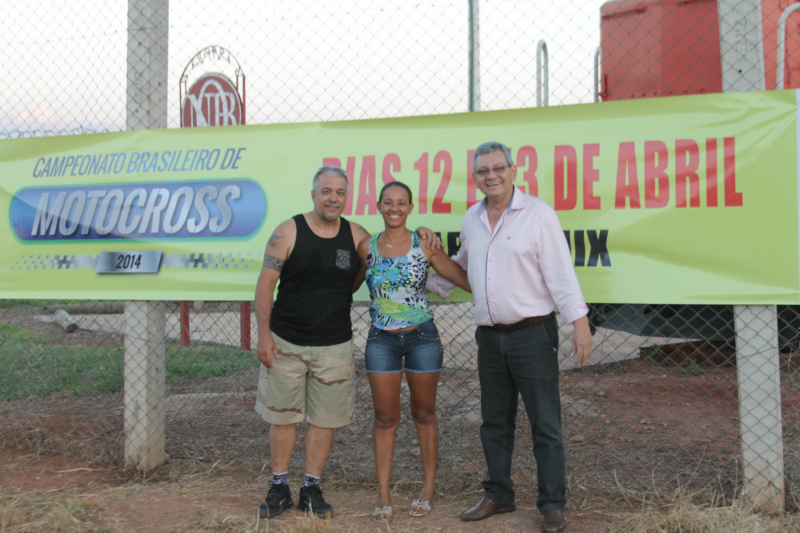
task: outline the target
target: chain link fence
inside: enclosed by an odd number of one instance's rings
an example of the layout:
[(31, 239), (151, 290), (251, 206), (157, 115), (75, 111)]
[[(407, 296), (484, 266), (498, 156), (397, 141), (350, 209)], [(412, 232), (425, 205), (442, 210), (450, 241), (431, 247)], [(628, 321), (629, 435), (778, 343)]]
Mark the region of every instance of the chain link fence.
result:
[[(703, 325), (693, 336), (635, 334), (601, 325), (614, 319), (602, 305), (593, 305), (595, 351), (588, 367), (576, 368), (569, 354), (571, 327), (561, 326), (562, 400), (571, 487), (613, 492), (621, 488), (638, 492), (693, 486), (732, 496), (738, 490), (741, 476), (735, 342), (723, 333), (705, 339), (709, 323), (732, 319), (730, 306), (681, 308), (684, 335), (690, 322)], [(124, 463), (124, 411), (131, 402), (140, 409), (145, 396), (125, 400), (123, 390), (124, 343), (147, 343), (146, 339), (126, 337), (122, 302), (64, 303), (5, 301), (0, 317), (2, 365), (0, 413), (3, 445), (56, 453), (66, 452), (116, 466)], [(163, 377), (136, 374), (157, 388), (159, 379), (166, 379), (166, 404), (152, 425), (165, 424), (167, 454), (171, 460), (232, 463), (252, 468), (263, 466), (270, 456), (266, 425), (254, 411), (258, 366), (253, 351), (241, 349), (241, 315), (238, 302), (192, 302), (187, 337), (178, 302), (166, 302), (166, 365)], [(477, 430), (480, 423), (479, 390), (470, 303), (435, 305), (436, 321), (442, 335), (446, 354), (439, 390), (438, 407), (442, 447), (440, 461), (443, 477), (477, 481), (484, 471)], [(351, 480), (371, 479), (372, 400), (363, 367), (363, 354), (369, 322), (367, 307), (359, 302), (353, 306), (358, 388), (355, 423), (339, 431), (328, 469), (332, 472), (347, 472)], [(798, 418), (795, 406), (800, 396), (798, 357), (793, 343), (780, 354), (785, 466), (789, 490), (794, 490), (798, 466)], [(413, 474), (418, 467), (416, 433), (408, 411), (408, 396), (404, 387), (404, 419), (398, 432), (397, 467)], [(520, 469), (533, 468), (527, 419), (520, 416), (515, 466)], [(73, 332), (58, 321), (65, 311), (77, 327)], [(787, 308), (780, 314), (798, 320), (797, 310)], [(610, 312), (626, 315), (634, 310), (624, 307)], [(635, 330), (635, 321), (615, 322)]]
[[(728, 90), (726, 59), (743, 36), (726, 28), (723, 18), (731, 2), (687, 1), (611, 2), (568, 0), (562, 2), (435, 0), (427, 2), (323, 1), (220, 3), (170, 0), (168, 18), (166, 126), (180, 126), (181, 84), (193, 57), (204, 72), (225, 72), (246, 96), (246, 124), (377, 118), (503, 109)], [(0, 444), (45, 452), (65, 452), (120, 466), (126, 434), (164, 429), (169, 460), (220, 461), (260, 468), (269, 461), (267, 428), (253, 410), (259, 363), (241, 333), (249, 330), (255, 347), (255, 323), (237, 302), (201, 302), (161, 304), (164, 323), (148, 322), (141, 338), (127, 329), (123, 302), (32, 301), (0, 300)], [(562, 399), (570, 488), (609, 491), (698, 486), (731, 496), (740, 488), (742, 465), (736, 347), (736, 314), (734, 306), (592, 304), (595, 351), (587, 367), (577, 369), (569, 356), (571, 327), (561, 327)], [(0, 139), (126, 130), (128, 7), (119, 1), (10, 2), (1, 42), (7, 62), (0, 84)], [(476, 485), (484, 470), (479, 441), (479, 392), (470, 304), (441, 303), (434, 308), (447, 353), (438, 396), (442, 475)], [(778, 334), (784, 465), (788, 503), (793, 505), (800, 473), (798, 338), (800, 318), (797, 306), (778, 308)], [(355, 423), (338, 432), (327, 471), (355, 480), (371, 478), (372, 403), (362, 361), (369, 314), (361, 302), (352, 307), (357, 351), (358, 400)], [(761, 5), (763, 75), (739, 71), (752, 90), (776, 87), (779, 16), (790, 2), (764, 1)], [(396, 468), (415, 472), (419, 463), (407, 399), (398, 439)], [(520, 416), (515, 464), (518, 482), (533, 481), (530, 430)], [(146, 406), (144, 397), (126, 397), (125, 375), (139, 378), (147, 391), (165, 386), (166, 405)], [(799, 18), (789, 18), (787, 34), (786, 86), (795, 84)], [(155, 358), (165, 350), (165, 368), (125, 368), (124, 351), (132, 346)], [(125, 428), (125, 409), (156, 413), (142, 428)], [(195, 55), (212, 44), (230, 53)], [(160, 335), (167, 343), (149, 346)]]

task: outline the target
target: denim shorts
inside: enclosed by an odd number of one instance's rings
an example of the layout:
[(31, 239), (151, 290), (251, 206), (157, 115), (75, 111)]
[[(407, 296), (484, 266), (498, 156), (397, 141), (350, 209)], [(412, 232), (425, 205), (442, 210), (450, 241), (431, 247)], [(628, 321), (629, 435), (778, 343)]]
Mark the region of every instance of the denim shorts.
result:
[(365, 354), (365, 364), (367, 373), (394, 373), (401, 372), (404, 368), (407, 372), (426, 373), (438, 372), (442, 370), (443, 360), (443, 350), (438, 331), (432, 319), (417, 326), (413, 330), (396, 333), (388, 330), (384, 330), (371, 326), (369, 330)]

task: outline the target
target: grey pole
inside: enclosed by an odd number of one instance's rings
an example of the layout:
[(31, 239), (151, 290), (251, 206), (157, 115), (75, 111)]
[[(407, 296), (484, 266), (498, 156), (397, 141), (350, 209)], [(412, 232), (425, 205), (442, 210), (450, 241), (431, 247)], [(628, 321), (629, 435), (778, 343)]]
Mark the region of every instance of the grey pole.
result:
[(480, 111), (480, 62), (479, 29), (480, 24), (479, 19), (479, 0), (469, 0), (469, 111)]
[[(785, 500), (779, 350), (777, 307), (773, 305), (734, 305), (739, 409), (740, 439), (742, 453), (744, 494), (764, 512), (773, 512), (784, 508)], [(763, 32), (760, 0), (718, 0), (722, 78), (723, 92), (765, 91)]]
[[(126, 467), (146, 471), (152, 469), (166, 462), (165, 441), (165, 321), (165, 307), (163, 301), (125, 301), (124, 373), (124, 453)], [(169, 0), (128, 0), (127, 80), (126, 129), (131, 130), (167, 128), (167, 92), (168, 24)]]
[(593, 102), (599, 102), (600, 94), (600, 46), (595, 50), (594, 59), (594, 68), (593, 72), (594, 74), (593, 78), (594, 86)]
[(786, 27), (786, 22), (788, 18), (792, 13), (800, 8), (800, 4), (792, 4), (785, 9), (782, 13), (779, 20), (777, 39), (778, 44), (776, 78), (776, 90), (784, 90), (785, 66), (785, 55), (786, 37), (785, 33)]
[(536, 63), (537, 93), (537, 107), (547, 107), (549, 104), (549, 60), (547, 46), (545, 40), (539, 40), (537, 44)]

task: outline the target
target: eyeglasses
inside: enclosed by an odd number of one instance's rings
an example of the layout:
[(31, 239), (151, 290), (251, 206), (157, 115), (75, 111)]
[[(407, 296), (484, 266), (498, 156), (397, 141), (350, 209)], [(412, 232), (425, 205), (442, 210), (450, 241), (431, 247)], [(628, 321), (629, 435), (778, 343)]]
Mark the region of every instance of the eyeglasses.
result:
[(512, 166), (510, 165), (504, 165), (506, 166), (501, 166), (490, 168), (482, 168), (475, 171), (475, 174), (480, 178), (485, 178), (489, 176), (491, 172), (493, 172), (499, 175), (503, 173), (506, 170)]

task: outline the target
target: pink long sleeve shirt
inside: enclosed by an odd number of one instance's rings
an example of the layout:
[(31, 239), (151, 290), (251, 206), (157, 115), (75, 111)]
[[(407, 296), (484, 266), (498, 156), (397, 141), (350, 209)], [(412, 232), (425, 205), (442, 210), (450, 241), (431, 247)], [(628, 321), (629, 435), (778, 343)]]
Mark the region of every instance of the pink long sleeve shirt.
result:
[[(473, 325), (512, 324), (527, 317), (547, 315), (557, 308), (563, 320), (570, 323), (587, 314), (588, 310), (573, 267), (568, 246), (558, 219), (553, 209), (540, 199), (527, 195), (515, 187), (511, 203), (492, 231), (486, 212), (485, 201), (472, 206), (464, 216), (461, 231), (461, 248), (453, 260), (467, 271), (475, 303)], [(428, 277), (428, 289), (444, 298), (450, 295), (455, 286), (435, 272)]]

